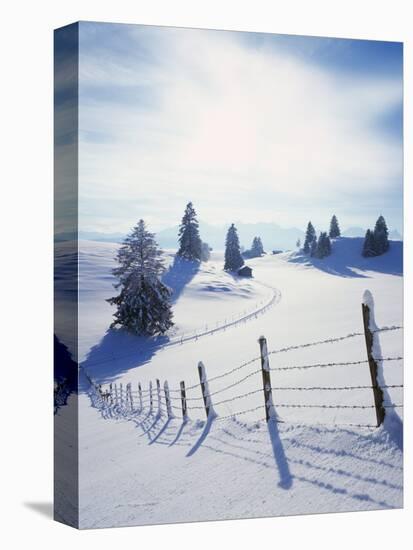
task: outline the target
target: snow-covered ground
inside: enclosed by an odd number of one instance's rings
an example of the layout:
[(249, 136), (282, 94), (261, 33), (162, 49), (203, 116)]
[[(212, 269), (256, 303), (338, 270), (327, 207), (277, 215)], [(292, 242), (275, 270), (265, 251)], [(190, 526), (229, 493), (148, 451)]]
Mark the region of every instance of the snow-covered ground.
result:
[[(197, 338), (199, 334), (216, 332), (220, 327), (234, 325), (253, 314), (260, 313), (280, 298), (276, 289), (257, 281), (243, 278), (236, 278), (222, 270), (223, 261), (221, 253), (213, 253), (210, 261), (202, 264), (200, 268), (191, 262), (174, 260), (175, 254), (171, 251), (167, 251), (164, 258), (167, 269), (163, 277), (164, 281), (173, 291), (174, 328), (168, 333), (168, 343), (185, 340), (191, 337)], [(82, 241), (79, 251), (80, 290), (79, 303), (79, 318), (81, 326), (79, 330), (79, 357), (81, 361), (87, 357), (88, 366), (116, 355), (121, 348), (123, 357), (129, 351), (132, 356), (131, 362), (135, 366), (136, 348), (151, 348), (156, 342), (129, 336), (121, 331), (110, 331), (107, 337), (111, 342), (101, 341), (102, 335), (106, 333), (112, 320), (113, 308), (106, 302), (107, 298), (116, 294), (112, 284), (116, 282), (110, 271), (116, 265), (114, 259), (118, 244)], [(165, 344), (166, 338), (161, 338), (157, 341)], [(111, 367), (108, 376), (114, 376)], [(101, 377), (103, 370), (99, 368), (98, 372)], [(91, 347), (98, 345), (90, 354)]]
[(402, 506), (402, 454), (384, 430), (353, 429), (327, 426), (278, 424), (269, 428), (265, 422), (253, 423), (237, 418), (214, 422), (209, 426), (200, 422), (183, 423), (178, 418), (170, 421), (145, 413), (127, 421), (121, 417), (105, 419), (92, 407), (86, 395), (80, 397), (81, 425), (80, 456), (80, 526), (84, 528), (222, 519), (389, 508)]
[[(371, 385), (364, 340), (362, 320), (361, 307), (363, 292), (369, 288), (375, 299), (375, 314), (378, 327), (402, 325), (402, 243), (393, 241), (390, 251), (380, 258), (364, 259), (360, 256), (361, 239), (344, 239), (335, 242), (332, 257), (313, 262), (291, 252), (247, 261), (254, 271), (254, 279), (238, 279), (222, 272), (223, 258), (218, 252), (196, 272), (190, 264), (175, 265), (169, 253), (170, 270), (165, 274), (165, 281), (174, 288), (174, 330), (170, 336), (149, 341), (109, 329), (113, 309), (104, 300), (113, 295), (111, 270), (116, 244), (80, 242), (79, 355), (85, 370), (97, 383), (131, 384), (135, 393), (139, 381), (146, 392), (150, 381), (169, 381), (177, 418), (167, 421), (163, 398), (159, 417), (156, 398), (153, 413), (147, 410), (122, 413), (102, 407), (82, 373), (82, 392), (79, 398), (80, 510), (82, 527), (141, 524), (395, 507), (402, 506), (402, 443), (388, 427), (377, 430), (353, 425), (375, 425), (372, 389), (353, 387)], [(273, 394), (276, 413), (284, 423), (265, 425), (258, 341), (261, 334), (267, 338), (269, 351), (352, 335), (346, 339), (269, 354)], [(205, 366), (218, 419), (206, 424), (196, 367), (201, 359)], [(402, 330), (379, 333), (382, 357), (393, 358), (402, 356)], [(384, 378), (387, 385), (403, 384), (402, 360), (383, 361)], [(188, 389), (189, 423), (181, 424), (177, 389), (183, 379)], [(391, 404), (402, 404), (402, 388), (389, 388)], [(321, 363), (342, 363), (329, 367), (292, 368)], [(298, 390), (304, 387), (326, 388), (351, 387), (355, 389), (328, 389)], [(193, 335), (181, 344), (180, 335)], [(387, 410), (402, 415), (402, 408)], [(57, 414), (65, 415), (65, 406)]]

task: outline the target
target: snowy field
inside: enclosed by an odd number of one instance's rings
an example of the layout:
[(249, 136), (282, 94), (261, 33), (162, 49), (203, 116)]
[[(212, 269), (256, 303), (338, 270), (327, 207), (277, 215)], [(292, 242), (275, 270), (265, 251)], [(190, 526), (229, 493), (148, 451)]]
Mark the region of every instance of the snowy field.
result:
[[(247, 261), (253, 269), (254, 279), (237, 279), (223, 272), (223, 256), (218, 252), (197, 270), (189, 263), (174, 264), (171, 252), (167, 253), (168, 270), (163, 280), (174, 289), (174, 330), (166, 337), (149, 340), (135, 337), (120, 331), (108, 330), (113, 310), (105, 299), (113, 295), (111, 270), (117, 245), (85, 241), (80, 243), (79, 355), (84, 371), (99, 385), (131, 383), (135, 393), (140, 382), (144, 391), (144, 409), (134, 411), (106, 406), (82, 375), (79, 400), (80, 512), (82, 528), (155, 523), (402, 507), (402, 454), (400, 436), (388, 424), (379, 429), (370, 428), (375, 424), (372, 389), (363, 387), (371, 384), (364, 340), (361, 307), (363, 292), (368, 288), (374, 296), (376, 322), (379, 327), (403, 325), (402, 242), (392, 242), (390, 252), (380, 257), (365, 259), (360, 256), (361, 239), (338, 239), (330, 257), (310, 263), (304, 258), (292, 252)], [(386, 385), (403, 385), (402, 359), (403, 330), (379, 333), (381, 357), (393, 359), (382, 362)], [(269, 355), (274, 403), (279, 423), (266, 426), (257, 338), (263, 335), (267, 338)], [(155, 392), (153, 412), (148, 409), (148, 386), (167, 380), (172, 391), (175, 419), (166, 418), (164, 397), (159, 408)], [(197, 369), (199, 360), (205, 365), (217, 419), (206, 423)], [(178, 387), (183, 379), (188, 389), (188, 423), (181, 423)], [(388, 388), (388, 404), (403, 404), (402, 388)], [(388, 409), (389, 416), (402, 417), (402, 408)], [(331, 363), (335, 365), (306, 368), (296, 367)], [(62, 407), (58, 414), (64, 417), (70, 407)], [(326, 342), (302, 348), (303, 343)], [(325, 342), (346, 336), (343, 340)]]

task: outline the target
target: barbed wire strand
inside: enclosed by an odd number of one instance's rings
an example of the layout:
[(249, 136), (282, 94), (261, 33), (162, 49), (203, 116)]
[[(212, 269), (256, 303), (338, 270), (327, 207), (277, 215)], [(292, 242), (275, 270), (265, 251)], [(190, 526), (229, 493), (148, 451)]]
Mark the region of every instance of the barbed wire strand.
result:
[[(276, 354), (303, 348), (305, 348), (325, 344), (336, 343), (348, 339), (360, 336), (365, 336), (364, 332), (355, 332), (343, 336), (316, 341), (303, 344), (289, 346), (275, 350), (268, 351), (268, 355)], [(375, 333), (385, 332), (403, 329), (403, 326), (396, 325), (394, 326), (388, 326), (382, 327), (370, 332)]]
[[(313, 391), (317, 390), (324, 391), (337, 391), (346, 390), (369, 389), (374, 389), (374, 387), (370, 385), (360, 385), (358, 386), (342, 386), (338, 387), (332, 386), (324, 386), (302, 387), (285, 387), (287, 386), (274, 387), (270, 388), (274, 391), (279, 391), (283, 390), (294, 391), (296, 390), (301, 391)], [(380, 388), (384, 389), (397, 388), (403, 388), (403, 384), (399, 385), (380, 385)]]
[[(275, 403), (274, 406), (275, 408), (279, 407), (286, 408), (316, 408), (339, 409), (366, 409), (375, 408), (375, 405), (329, 405), (321, 404), (323, 405), (315, 404), (283, 404)], [(403, 407), (403, 405), (396, 405), (392, 404), (390, 405), (383, 405), (384, 408), (394, 408)]]
[[(278, 371), (295, 370), (317, 368), (325, 368), (339, 366), (345, 366), (367, 364), (369, 360), (359, 360), (357, 361), (343, 361), (337, 362), (319, 363), (303, 365), (296, 365), (281, 367), (270, 367), (270, 371)], [(403, 357), (399, 356), (397, 357), (388, 357), (376, 358), (375, 360), (380, 362), (389, 361), (398, 361), (403, 359)]]

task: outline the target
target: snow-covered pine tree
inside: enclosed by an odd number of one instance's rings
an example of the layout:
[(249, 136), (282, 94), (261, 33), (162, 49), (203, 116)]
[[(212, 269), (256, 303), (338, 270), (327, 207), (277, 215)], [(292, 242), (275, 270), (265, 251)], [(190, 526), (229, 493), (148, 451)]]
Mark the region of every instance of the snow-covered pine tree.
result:
[(388, 230), (386, 222), (383, 216), (381, 214), (376, 222), (373, 234), (374, 242), (374, 248), (376, 255), (380, 255), (384, 253), (389, 249)]
[(373, 233), (369, 228), (366, 232), (366, 233), (363, 245), (362, 254), (365, 257), (372, 257), (376, 255), (375, 248), (374, 237)]
[(332, 249), (331, 240), (328, 234), (326, 232), (325, 235), (325, 257), (331, 255)]
[(323, 258), (331, 254), (331, 242), (329, 237), (326, 232), (321, 232), (318, 239), (315, 253), (315, 257), (322, 259)]
[(186, 207), (179, 230), (179, 249), (177, 254), (183, 258), (194, 261), (200, 261), (202, 256), (202, 242), (199, 233), (199, 226), (194, 208), (192, 202), (189, 202)]
[(299, 237), (296, 242), (296, 245), (297, 249), (300, 249), (301, 245), (301, 240)]
[(258, 237), (254, 237), (251, 247), (250, 251), (251, 253), (251, 257), (255, 257), (260, 255)]
[(306, 254), (310, 253), (311, 249), (311, 244), (316, 237), (316, 232), (311, 222), (312, 221), (308, 222), (305, 238), (303, 249), (304, 253)]
[(315, 235), (312, 241), (311, 240), (309, 254), (312, 257), (317, 257), (318, 241), (317, 237)]
[(245, 263), (241, 255), (240, 248), (239, 240), (236, 227), (232, 223), (228, 230), (226, 238), (225, 251), (225, 259), (224, 270), (235, 272)]
[(170, 299), (171, 290), (161, 282), (160, 277), (165, 268), (161, 258), (162, 253), (157, 244), (152, 233), (147, 231), (144, 221), (140, 220), (125, 240), (118, 252), (116, 258), (119, 266), (112, 270), (118, 281), (113, 287), (120, 290), (119, 295), (106, 301), (117, 307), (112, 327), (119, 325), (124, 327), (132, 333), (142, 335), (150, 335), (163, 334), (173, 325)]
[(316, 258), (322, 259), (324, 256), (324, 243), (325, 245), (324, 237), (325, 233), (323, 232), (322, 231), (319, 235), (317, 242), (317, 244), (315, 254), (314, 254)]
[(335, 238), (340, 237), (341, 233), (336, 215), (333, 215), (331, 219), (330, 226), (329, 235), (330, 239), (334, 239)]
[(248, 257), (252, 257), (256, 255), (257, 239), (257, 237), (254, 237), (250, 248), (247, 252), (248, 252)]
[(264, 255), (264, 250), (261, 238), (256, 236), (253, 240), (250, 251), (249, 252), (249, 257), (253, 258), (256, 257), (260, 257), (263, 253)]
[(261, 238), (262, 237), (257, 237), (257, 251), (259, 256), (261, 256), (265, 253), (263, 245)]

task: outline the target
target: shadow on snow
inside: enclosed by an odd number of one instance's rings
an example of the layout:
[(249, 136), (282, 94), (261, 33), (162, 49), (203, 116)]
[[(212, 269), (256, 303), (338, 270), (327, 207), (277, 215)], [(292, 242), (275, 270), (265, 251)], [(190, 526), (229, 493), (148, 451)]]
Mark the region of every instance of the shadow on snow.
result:
[(376, 272), (385, 274), (403, 276), (403, 241), (390, 241), (390, 249), (384, 254), (380, 256), (369, 258), (362, 257), (363, 238), (338, 238), (332, 242), (332, 254), (324, 259), (320, 259), (312, 258), (302, 253), (295, 253), (288, 261), (292, 263), (310, 266), (333, 275), (343, 277), (367, 278), (371, 276), (367, 272)]
[[(281, 489), (290, 490), (295, 481), (315, 486), (321, 490), (348, 498), (372, 504), (376, 508), (393, 508), (399, 506), (399, 499), (403, 486), (387, 480), (386, 470), (402, 469), (398, 466), (387, 462), (378, 457), (371, 456), (370, 445), (358, 445), (350, 450), (340, 445), (336, 448), (324, 443), (324, 435), (336, 435), (335, 441), (345, 440), (346, 436), (355, 436), (371, 443), (383, 443), (394, 448), (399, 444), (389, 439), (385, 429), (381, 428), (374, 432), (362, 433), (346, 428), (322, 426), (305, 426), (305, 430), (319, 436), (317, 441), (309, 442), (301, 436), (304, 426), (284, 427), (273, 421), (268, 422), (267, 427), (271, 452), (267, 452), (261, 448), (265, 440), (265, 433), (261, 430), (255, 434), (254, 424), (249, 426), (235, 417), (226, 425), (220, 428), (213, 417), (206, 421), (183, 421), (179, 418), (168, 418), (158, 406), (152, 411), (145, 410), (137, 411), (131, 416), (119, 410), (108, 415), (91, 393), (92, 406), (96, 407), (105, 418), (124, 418), (133, 422), (142, 432), (141, 437), (147, 437), (149, 445), (178, 446), (186, 449), (186, 457), (191, 458), (201, 449), (272, 470), (275, 462), (277, 473), (277, 484)], [(361, 462), (381, 466), (384, 470), (381, 477), (369, 473), (368, 469), (362, 473), (354, 465)], [(388, 496), (391, 502), (372, 496), (369, 489), (378, 486), (391, 491)], [(348, 486), (347, 479), (362, 484), (356, 487)], [(332, 465), (325, 459), (330, 456), (336, 458)], [(300, 449), (299, 458), (294, 456), (296, 449)], [(238, 433), (240, 428), (244, 430), (243, 434)]]
[(191, 261), (187, 260), (175, 255), (173, 262), (163, 275), (162, 280), (164, 284), (172, 289), (172, 303), (175, 303), (186, 287), (199, 271), (199, 262)]
[[(92, 348), (82, 365), (97, 382), (103, 384), (111, 382), (119, 375), (150, 361), (156, 353), (170, 341), (168, 335), (149, 337), (134, 335), (121, 328), (110, 328), (99, 343)], [(199, 269), (199, 263), (186, 260), (175, 256), (173, 262), (162, 278), (163, 283), (172, 289), (172, 303), (176, 302), (181, 294), (197, 273)]]

